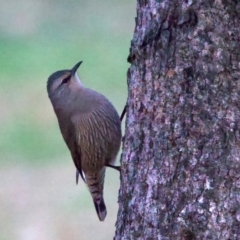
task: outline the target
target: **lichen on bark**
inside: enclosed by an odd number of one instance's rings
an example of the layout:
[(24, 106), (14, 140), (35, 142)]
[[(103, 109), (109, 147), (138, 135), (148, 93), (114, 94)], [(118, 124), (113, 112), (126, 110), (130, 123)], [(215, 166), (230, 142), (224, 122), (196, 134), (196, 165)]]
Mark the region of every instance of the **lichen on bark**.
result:
[(240, 235), (240, 85), (240, 1), (218, 0), (213, 1), (201, 0), (175, 0), (171, 1), (137, 0), (137, 10), (136, 25), (128, 59), (131, 65), (128, 71), (128, 85), (129, 89), (125, 139), (121, 161), (122, 166), (121, 183), (119, 194), (119, 208), (115, 239), (159, 239), (163, 240), (174, 239), (180, 240), (187, 239), (237, 239)]

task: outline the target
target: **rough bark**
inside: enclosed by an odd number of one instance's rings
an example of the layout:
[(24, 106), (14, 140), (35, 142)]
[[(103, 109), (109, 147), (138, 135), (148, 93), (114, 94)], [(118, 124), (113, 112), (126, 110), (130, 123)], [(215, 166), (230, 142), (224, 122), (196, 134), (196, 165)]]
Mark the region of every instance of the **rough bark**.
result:
[(128, 73), (128, 85), (129, 89), (125, 139), (123, 146), (121, 184), (119, 195), (119, 208), (115, 239), (154, 239), (164, 240), (175, 239), (179, 240), (204, 239), (240, 239), (240, 77), (240, 0), (138, 0), (137, 9), (136, 26), (128, 60), (131, 64)]

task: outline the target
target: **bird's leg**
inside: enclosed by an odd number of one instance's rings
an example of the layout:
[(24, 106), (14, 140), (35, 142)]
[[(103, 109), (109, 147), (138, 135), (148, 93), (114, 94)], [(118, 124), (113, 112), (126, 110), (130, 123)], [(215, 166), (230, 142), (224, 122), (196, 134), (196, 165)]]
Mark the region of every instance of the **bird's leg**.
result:
[(80, 174), (78, 170), (76, 168), (76, 184), (78, 185), (79, 176)]
[(115, 166), (113, 165), (107, 164), (104, 166), (112, 168), (119, 171), (120, 173), (121, 171), (121, 166)]
[[(121, 166), (115, 166), (108, 164), (106, 164), (106, 166), (114, 169), (119, 171), (120, 173), (121, 171)], [(126, 112), (127, 105), (125, 105), (125, 106), (120, 117), (120, 118), (121, 123), (124, 117)]]
[(126, 112), (127, 105), (125, 105), (125, 106), (120, 117), (120, 118), (121, 123), (123, 119)]

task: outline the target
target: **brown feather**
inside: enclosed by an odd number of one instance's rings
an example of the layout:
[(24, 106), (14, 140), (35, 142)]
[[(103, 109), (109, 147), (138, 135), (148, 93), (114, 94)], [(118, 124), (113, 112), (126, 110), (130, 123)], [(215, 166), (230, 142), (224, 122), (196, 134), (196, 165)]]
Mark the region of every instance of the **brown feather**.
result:
[[(107, 213), (103, 197), (103, 191), (105, 172), (106, 166), (110, 166), (114, 163), (121, 144), (121, 124), (119, 116), (117, 112), (113, 106), (103, 95), (92, 90), (84, 87), (75, 73), (81, 62), (71, 70), (58, 71), (50, 76), (48, 82), (47, 87), (48, 93), (58, 120), (61, 132), (66, 143), (71, 153), (75, 165), (77, 169), (76, 176), (76, 182), (78, 182), (78, 175), (80, 174), (82, 178), (87, 184), (93, 199), (94, 203), (99, 219), (103, 221)], [(70, 76), (66, 80), (63, 76)]]

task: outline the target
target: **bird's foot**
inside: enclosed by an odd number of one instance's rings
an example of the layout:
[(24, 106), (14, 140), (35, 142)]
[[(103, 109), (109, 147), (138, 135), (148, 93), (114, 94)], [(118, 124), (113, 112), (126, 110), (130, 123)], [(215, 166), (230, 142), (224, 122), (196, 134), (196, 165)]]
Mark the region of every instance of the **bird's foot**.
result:
[(106, 166), (114, 169), (119, 171), (120, 173), (121, 171), (121, 166), (116, 166), (108, 164), (106, 164)]

